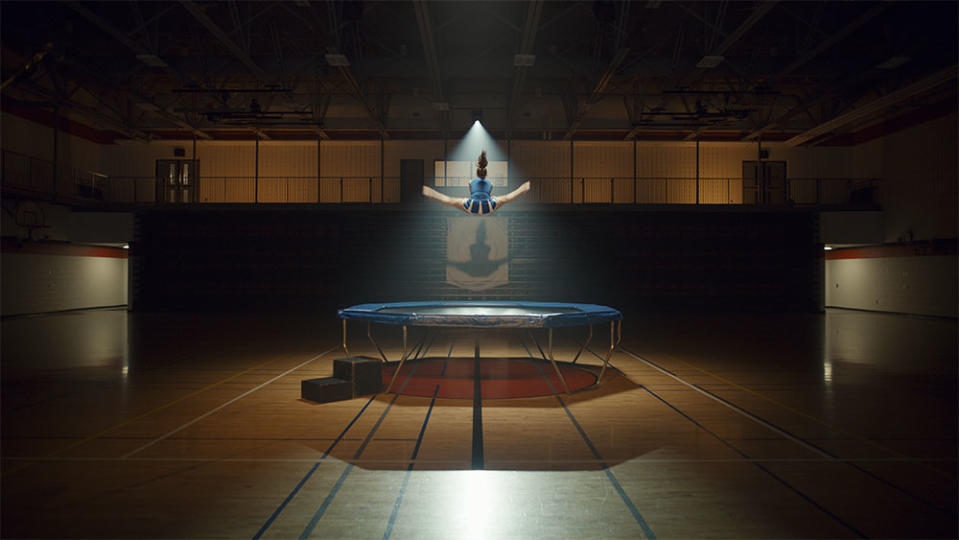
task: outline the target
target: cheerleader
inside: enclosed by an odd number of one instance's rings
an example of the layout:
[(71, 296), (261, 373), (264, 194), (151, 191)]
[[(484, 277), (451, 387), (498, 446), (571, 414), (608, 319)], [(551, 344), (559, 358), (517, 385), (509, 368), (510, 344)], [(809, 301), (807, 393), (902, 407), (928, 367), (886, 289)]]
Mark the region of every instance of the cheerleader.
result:
[(423, 186), (423, 195), (442, 204), (458, 208), (470, 214), (477, 215), (487, 215), (492, 213), (498, 208), (524, 194), (530, 190), (530, 182), (526, 182), (515, 190), (501, 197), (495, 197), (491, 195), (493, 184), (486, 179), (487, 173), (486, 167), (488, 163), (485, 149), (478, 158), (476, 176), (469, 183), (470, 194), (468, 198), (459, 199), (445, 195), (427, 186)]

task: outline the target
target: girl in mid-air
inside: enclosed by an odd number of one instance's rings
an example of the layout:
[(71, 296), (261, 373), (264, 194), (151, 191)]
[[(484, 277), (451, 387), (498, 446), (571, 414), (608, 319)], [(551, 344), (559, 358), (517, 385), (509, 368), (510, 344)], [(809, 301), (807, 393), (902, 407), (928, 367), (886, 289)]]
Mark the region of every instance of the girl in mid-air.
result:
[(491, 196), (492, 183), (486, 179), (487, 174), (486, 167), (488, 163), (485, 150), (481, 154), (477, 163), (476, 177), (471, 180), (469, 184), (470, 194), (468, 198), (462, 199), (447, 196), (427, 186), (423, 186), (423, 196), (449, 206), (455, 207), (468, 213), (476, 215), (485, 215), (490, 214), (503, 205), (515, 199), (530, 190), (530, 182), (526, 182), (515, 190), (501, 197), (495, 197)]

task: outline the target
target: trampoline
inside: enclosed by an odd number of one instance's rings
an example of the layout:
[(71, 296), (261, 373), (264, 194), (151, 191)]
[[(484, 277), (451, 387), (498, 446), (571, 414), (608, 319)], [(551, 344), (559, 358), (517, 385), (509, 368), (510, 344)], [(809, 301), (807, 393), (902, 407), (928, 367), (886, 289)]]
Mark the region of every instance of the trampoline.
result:
[[(373, 323), (402, 327), (403, 351), (385, 391), (390, 392), (397, 377), (407, 360), (416, 360), (421, 351), (425, 355), (423, 344), (433, 328), (514, 328), (525, 329), (545, 361), (551, 364), (562, 387), (567, 394), (571, 392), (564, 373), (559, 366), (553, 352), (554, 329), (582, 326), (588, 327), (587, 336), (570, 362), (563, 362), (564, 366), (574, 365), (592, 340), (594, 325), (609, 323), (609, 343), (596, 384), (603, 378), (613, 351), (621, 338), (622, 314), (617, 310), (603, 305), (569, 303), (480, 301), (459, 301), (455, 302), (412, 302), (361, 304), (338, 310), (338, 315), (342, 321), (344, 351), (350, 355), (347, 339), (347, 321), (367, 322), (367, 337), (378, 352), (384, 363), (391, 363), (373, 336), (372, 327)], [(412, 347), (408, 346), (408, 327), (426, 327), (428, 332)], [(546, 348), (541, 347), (532, 329), (546, 329)], [(476, 361), (480, 359), (480, 339), (476, 340)]]

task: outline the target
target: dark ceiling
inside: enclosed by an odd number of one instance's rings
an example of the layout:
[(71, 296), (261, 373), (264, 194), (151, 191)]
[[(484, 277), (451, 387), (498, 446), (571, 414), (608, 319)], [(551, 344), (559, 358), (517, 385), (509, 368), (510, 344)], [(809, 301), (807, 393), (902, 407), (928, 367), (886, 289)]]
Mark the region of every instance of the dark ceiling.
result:
[(956, 110), (957, 2), (730, 2), (610, 1), (444, 2), (368, 1), (160, 2), (131, 0), (107, 2), (1, 2), (3, 103), (5, 110), (55, 110), (118, 138), (260, 138), (409, 139), (460, 137), (477, 114), (495, 135), (520, 139), (683, 140), (788, 140), (793, 144), (837, 143), (860, 131)]

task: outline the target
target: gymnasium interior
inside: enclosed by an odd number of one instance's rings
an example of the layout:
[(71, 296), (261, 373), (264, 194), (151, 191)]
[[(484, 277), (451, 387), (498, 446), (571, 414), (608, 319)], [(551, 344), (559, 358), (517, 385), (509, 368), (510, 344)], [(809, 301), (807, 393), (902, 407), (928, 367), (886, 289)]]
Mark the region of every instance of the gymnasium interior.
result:
[[(955, 2), (603, 0), (469, 2), (415, 0), (11, 1), (0, 2), (2, 190), (0, 331), (0, 536), (7, 538), (951, 538), (959, 537), (957, 287), (959, 5)], [(469, 213), (479, 176), (504, 203), (482, 216)], [(424, 196), (424, 188), (465, 203), (467, 212)]]

